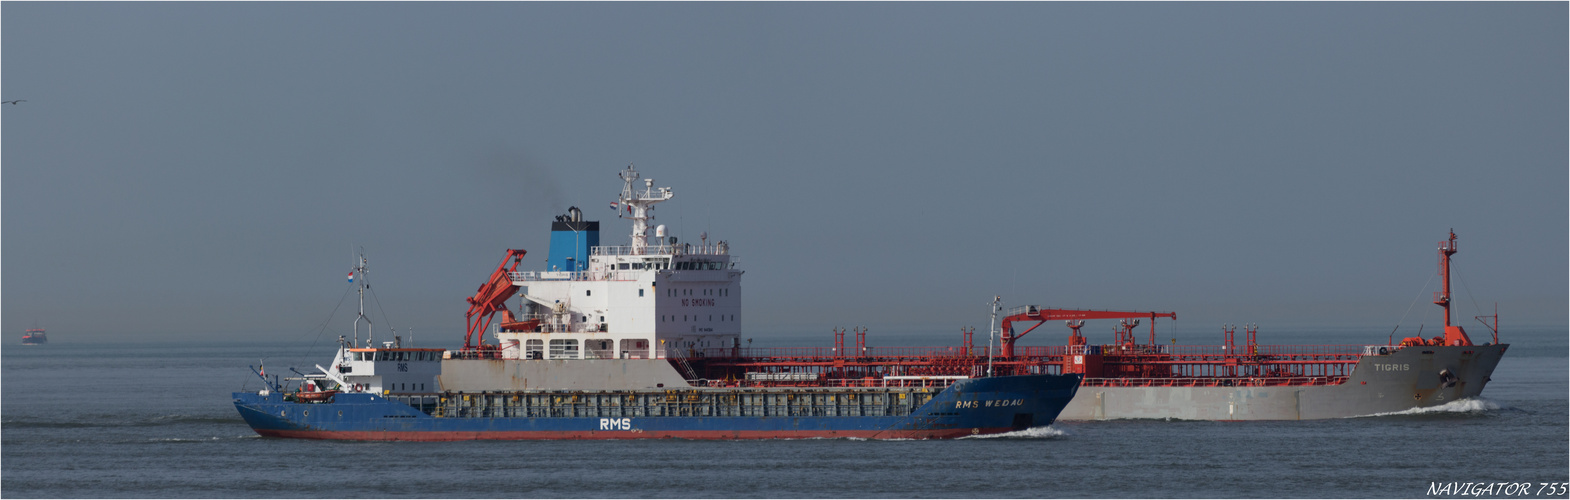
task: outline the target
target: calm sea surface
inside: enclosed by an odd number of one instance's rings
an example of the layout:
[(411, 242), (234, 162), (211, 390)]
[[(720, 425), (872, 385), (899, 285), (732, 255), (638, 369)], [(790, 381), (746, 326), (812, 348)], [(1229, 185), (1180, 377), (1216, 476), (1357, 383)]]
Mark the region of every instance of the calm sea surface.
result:
[[(260, 387), (246, 367), (267, 356), (270, 373), (324, 361), (332, 346), (279, 342), (98, 343), (52, 333), (49, 346), (25, 347), (11, 334), (0, 348), (0, 433), (0, 497), (1114, 497), (1426, 497), (1432, 482), (1533, 482), (1533, 499), (1539, 482), (1570, 482), (1569, 366), (1564, 328), (1508, 332), (1502, 340), (1513, 345), (1480, 400), (1459, 401), (1438, 410), (1334, 420), (1291, 422), (1234, 422), (1158, 421), (1065, 422), (998, 437), (944, 441), (875, 441), (840, 439), (749, 441), (456, 442), (450, 443), (325, 442), (259, 438), (242, 422), (231, 403), (230, 392)], [(1377, 343), (1366, 333), (1321, 333), (1319, 344)], [(876, 345), (935, 345), (920, 338), (904, 343), (891, 336)]]

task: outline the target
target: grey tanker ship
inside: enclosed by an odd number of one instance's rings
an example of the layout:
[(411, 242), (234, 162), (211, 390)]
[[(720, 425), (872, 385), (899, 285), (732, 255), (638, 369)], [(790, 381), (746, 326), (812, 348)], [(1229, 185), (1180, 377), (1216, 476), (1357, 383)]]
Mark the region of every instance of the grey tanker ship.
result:
[[(1003, 345), (1000, 364), (1004, 373), (1067, 373), (1084, 375), (1080, 390), (1058, 418), (1065, 420), (1164, 418), (1203, 420), (1285, 420), (1339, 418), (1390, 413), (1448, 404), (1480, 395), (1509, 345), (1498, 343), (1498, 314), (1477, 317), (1492, 332), (1491, 342), (1475, 344), (1462, 327), (1451, 323), (1450, 256), (1456, 252), (1455, 233), (1439, 243), (1439, 266), (1444, 290), (1434, 293), (1434, 303), (1444, 309), (1444, 335), (1431, 338), (1410, 337), (1383, 345), (1257, 345), (1257, 327), (1245, 326), (1246, 340), (1241, 344), (1234, 342), (1235, 327), (1224, 328), (1225, 340), (1221, 346), (1157, 345), (1154, 326), (1156, 318), (1176, 318), (1175, 313), (1131, 312), (1055, 309), (1027, 306), (1011, 309), (1001, 325)], [(1067, 346), (1014, 347), (1015, 340), (1048, 320), (1065, 320), (1073, 331)], [(1090, 345), (1079, 331), (1085, 320), (1119, 319), (1116, 342), (1109, 345)], [(1152, 331), (1148, 343), (1136, 341), (1134, 327), (1148, 317)], [(1013, 333), (1014, 323), (1036, 322), (1021, 334)]]

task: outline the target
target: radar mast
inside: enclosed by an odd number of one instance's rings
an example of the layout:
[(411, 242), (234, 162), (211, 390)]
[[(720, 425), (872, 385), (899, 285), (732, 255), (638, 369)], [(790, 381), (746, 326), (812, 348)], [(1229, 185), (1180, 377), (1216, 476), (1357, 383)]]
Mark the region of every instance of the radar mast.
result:
[(648, 245), (647, 236), (648, 222), (654, 219), (653, 204), (671, 199), (673, 195), (669, 187), (653, 188), (654, 179), (644, 179), (644, 192), (636, 193), (634, 184), (640, 177), (631, 164), (618, 175), (624, 180), (624, 188), (619, 198), (619, 203), (622, 207), (620, 218), (632, 219), (631, 252), (634, 256), (645, 254)]

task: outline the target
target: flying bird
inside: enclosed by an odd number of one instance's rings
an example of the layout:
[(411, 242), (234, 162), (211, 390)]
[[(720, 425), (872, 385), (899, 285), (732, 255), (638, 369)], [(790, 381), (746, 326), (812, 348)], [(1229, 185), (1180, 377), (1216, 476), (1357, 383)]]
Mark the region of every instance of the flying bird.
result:
[(7, 101), (0, 101), (0, 104), (8, 104), (15, 105), (21, 102), (27, 102), (24, 100), (11, 100)]

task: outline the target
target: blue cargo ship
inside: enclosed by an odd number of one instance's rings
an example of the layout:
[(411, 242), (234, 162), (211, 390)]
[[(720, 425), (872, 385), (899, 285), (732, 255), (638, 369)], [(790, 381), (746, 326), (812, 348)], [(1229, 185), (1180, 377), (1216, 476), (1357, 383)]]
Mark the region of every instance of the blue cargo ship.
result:
[[(270, 378), (255, 367), (266, 388), (232, 395), (238, 412), (257, 433), (268, 437), (367, 440), (581, 439), (687, 438), (692, 439), (747, 439), (824, 437), (889, 438), (949, 438), (1049, 426), (1074, 396), (1082, 377), (1046, 367), (994, 371), (993, 358), (1001, 351), (973, 346), (968, 330), (960, 347), (870, 347), (866, 329), (835, 329), (834, 347), (760, 348), (742, 347), (739, 261), (726, 241), (683, 243), (657, 225), (649, 235), (653, 205), (673, 197), (671, 188), (657, 188), (630, 166), (621, 173), (624, 190), (610, 209), (633, 226), (628, 246), (600, 245), (598, 221), (586, 221), (576, 206), (555, 219), (544, 271), (519, 271), (525, 250), (511, 250), (469, 300), (464, 348), (455, 350), (406, 346), (401, 335), (378, 342), (363, 308), (367, 274), (363, 255), (348, 280), (360, 292), (361, 312), (354, 320), (353, 338), (341, 337), (331, 360), (310, 373)], [(1000, 300), (994, 297), (991, 320), (996, 323)], [(848, 332), (855, 332), (855, 345), (845, 345)]]
[(725, 439), (829, 437), (889, 438), (948, 438), (1019, 430), (1049, 424), (1072, 398), (1079, 384), (1078, 376), (1036, 375), (994, 377), (964, 380), (940, 389), (905, 388), (806, 390), (693, 389), (667, 392), (643, 391), (581, 393), (552, 391), (508, 393), (446, 394), (439, 396), (388, 396), (359, 393), (337, 394), (331, 402), (303, 403), (283, 394), (235, 393), (235, 403), (244, 419), (262, 436), (327, 439), (432, 441), (495, 439), (629, 439), (652, 438)]

